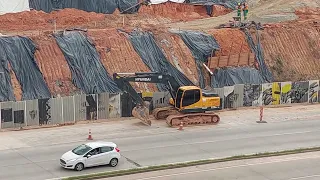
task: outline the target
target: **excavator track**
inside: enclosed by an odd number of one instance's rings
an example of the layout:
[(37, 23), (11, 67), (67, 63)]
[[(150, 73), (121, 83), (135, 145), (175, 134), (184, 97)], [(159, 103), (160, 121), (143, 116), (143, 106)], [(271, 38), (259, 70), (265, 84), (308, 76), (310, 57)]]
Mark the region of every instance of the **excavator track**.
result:
[(157, 108), (153, 110), (153, 116), (156, 117), (154, 118), (158, 120), (161, 119), (166, 119), (168, 116), (173, 115), (179, 114), (179, 113), (174, 107), (171, 106), (167, 107)]
[(166, 123), (171, 127), (175, 127), (179, 126), (183, 121), (183, 125), (187, 125), (206, 124), (218, 124), (220, 120), (220, 118), (217, 114), (211, 113), (193, 113), (189, 114), (185, 114), (175, 115), (171, 115), (166, 118)]

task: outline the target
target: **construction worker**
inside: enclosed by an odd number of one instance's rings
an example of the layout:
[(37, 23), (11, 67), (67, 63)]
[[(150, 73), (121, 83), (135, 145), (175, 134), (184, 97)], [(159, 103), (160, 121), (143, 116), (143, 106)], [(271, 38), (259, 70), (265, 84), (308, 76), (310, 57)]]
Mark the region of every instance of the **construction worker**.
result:
[(243, 11), (244, 16), (244, 20), (248, 19), (247, 18), (248, 12), (248, 5), (245, 1)]
[(241, 3), (238, 3), (237, 10), (237, 15), (240, 19), (240, 22), (241, 20), (242, 7)]

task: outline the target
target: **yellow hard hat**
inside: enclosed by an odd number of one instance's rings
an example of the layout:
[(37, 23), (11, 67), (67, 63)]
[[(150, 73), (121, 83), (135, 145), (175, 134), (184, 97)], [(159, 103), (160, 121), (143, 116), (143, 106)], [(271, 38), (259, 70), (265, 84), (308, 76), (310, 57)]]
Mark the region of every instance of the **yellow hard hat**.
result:
[(237, 4), (240, 5), (240, 3)]

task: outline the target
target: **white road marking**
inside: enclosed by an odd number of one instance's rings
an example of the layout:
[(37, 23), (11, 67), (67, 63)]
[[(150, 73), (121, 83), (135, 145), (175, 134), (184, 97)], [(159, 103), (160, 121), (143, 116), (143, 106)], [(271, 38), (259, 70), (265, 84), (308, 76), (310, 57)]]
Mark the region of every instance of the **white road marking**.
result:
[(320, 177), (320, 175), (312, 175), (308, 176), (304, 176), (293, 178), (288, 179), (290, 180), (294, 180), (303, 179), (316, 177)]

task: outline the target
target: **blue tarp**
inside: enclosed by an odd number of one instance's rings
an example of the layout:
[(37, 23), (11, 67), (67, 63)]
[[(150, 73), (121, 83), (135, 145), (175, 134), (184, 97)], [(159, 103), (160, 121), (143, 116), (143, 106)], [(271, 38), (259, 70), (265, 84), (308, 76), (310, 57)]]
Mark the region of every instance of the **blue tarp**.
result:
[[(1, 62), (6, 63), (4, 62), (9, 62), (21, 86), (22, 90), (22, 100), (28, 100), (46, 98), (50, 98), (51, 96), (50, 92), (46, 83), (45, 82), (41, 72), (35, 60), (34, 56), (35, 50), (36, 52), (36, 47), (32, 40), (26, 37), (14, 36), (12, 37), (1, 37), (0, 42)], [(6, 81), (8, 77), (6, 74)], [(8, 91), (10, 88), (8, 86)]]
[(74, 85), (83, 91), (87, 94), (97, 94), (105, 92), (113, 93), (120, 92), (120, 90), (117, 86), (104, 67), (100, 61), (100, 57), (94, 45), (90, 40), (84, 33), (77, 31), (67, 31), (60, 34), (53, 34), (56, 40), (66, 59), (72, 74), (72, 81)]

